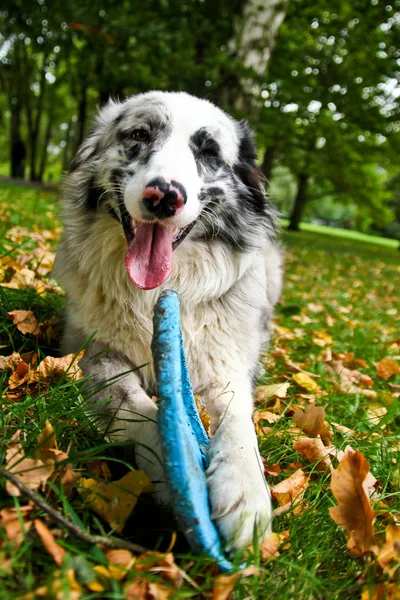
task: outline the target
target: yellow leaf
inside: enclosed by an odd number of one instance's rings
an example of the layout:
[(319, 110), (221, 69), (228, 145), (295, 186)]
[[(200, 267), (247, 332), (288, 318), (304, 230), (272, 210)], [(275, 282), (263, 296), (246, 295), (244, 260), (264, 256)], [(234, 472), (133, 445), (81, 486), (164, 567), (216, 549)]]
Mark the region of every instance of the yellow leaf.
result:
[(114, 529), (121, 533), (127, 519), (135, 506), (140, 493), (152, 491), (151, 481), (145, 473), (141, 471), (131, 471), (118, 481), (107, 483), (88, 478), (81, 478), (79, 481), (80, 489), (77, 489), (83, 496), (86, 503)]
[(320, 391), (319, 385), (308, 375), (304, 373), (301, 372), (292, 374), (292, 378), (296, 384), (305, 389), (311, 392), (315, 392)]
[(277, 533), (273, 532), (260, 546), (261, 560), (263, 563), (272, 558), (277, 558), (280, 554), (278, 551), (278, 549), (282, 543), (288, 539), (290, 535), (290, 531), (285, 531), (281, 533)]
[(282, 398), (286, 398), (288, 389), (291, 386), (290, 382), (283, 382), (281, 383), (273, 384), (269, 385), (257, 386), (255, 394), (255, 402), (258, 404), (264, 402), (266, 402), (272, 398), (277, 397)]

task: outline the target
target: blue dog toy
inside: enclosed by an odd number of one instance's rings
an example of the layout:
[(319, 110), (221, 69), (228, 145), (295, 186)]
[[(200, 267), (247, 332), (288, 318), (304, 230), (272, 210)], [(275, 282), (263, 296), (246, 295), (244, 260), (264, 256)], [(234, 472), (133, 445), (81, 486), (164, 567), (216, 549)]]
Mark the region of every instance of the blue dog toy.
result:
[(233, 567), (224, 555), (217, 530), (211, 519), (205, 472), (208, 466), (206, 453), (209, 441), (198, 413), (189, 377), (183, 344), (180, 317), (179, 298), (177, 292), (167, 291), (162, 293), (155, 307), (154, 320), (154, 334), (152, 344), (152, 350), (158, 387), (159, 407), (159, 427), (162, 444), (165, 476), (174, 502), (174, 510), (179, 524), (191, 547), (196, 553), (205, 554), (214, 559), (222, 571), (231, 571)]

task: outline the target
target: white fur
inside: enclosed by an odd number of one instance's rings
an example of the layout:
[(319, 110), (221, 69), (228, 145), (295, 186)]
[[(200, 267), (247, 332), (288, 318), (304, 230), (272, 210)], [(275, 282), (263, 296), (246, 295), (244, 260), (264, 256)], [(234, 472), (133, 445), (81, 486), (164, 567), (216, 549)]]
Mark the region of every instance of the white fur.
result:
[[(190, 236), (174, 251), (174, 268), (171, 276), (161, 287), (147, 292), (138, 289), (128, 277), (123, 261), (127, 246), (120, 223), (101, 213), (89, 226), (85, 211), (76, 201), (82, 175), (79, 171), (69, 176), (64, 197), (64, 214), (65, 232), (56, 260), (55, 275), (68, 292), (69, 304), (65, 349), (70, 351), (96, 330), (95, 342), (88, 348), (84, 372), (98, 382), (147, 363), (146, 367), (124, 377), (96, 396), (98, 404), (112, 396), (111, 408), (115, 438), (131, 439), (140, 444), (138, 462), (156, 482), (157, 495), (164, 501), (170, 501), (162, 480), (161, 455), (156, 424), (157, 407), (149, 397), (156, 389), (150, 350), (154, 304), (163, 289), (174, 289), (180, 294), (183, 335), (194, 392), (203, 396), (211, 420), (212, 441), (209, 456), (208, 483), (213, 516), (230, 549), (251, 544), (255, 522), (261, 539), (271, 532), (271, 505), (252, 421), (252, 380), (261, 347), (269, 333), (260, 324), (270, 318), (281, 288), (281, 261), (279, 251), (267, 238), (260, 240), (257, 249), (245, 253), (234, 251), (224, 244), (192, 241)], [(180, 148), (179, 182), (187, 171), (189, 181), (193, 174), (191, 159), (186, 157), (182, 140), (204, 124), (213, 124), (225, 143), (225, 159), (234, 162), (237, 158), (237, 137), (231, 119), (211, 104), (182, 94), (159, 94), (175, 116), (173, 137), (160, 154), (160, 162), (150, 165), (156, 177), (155, 165), (169, 165), (169, 177), (175, 164), (171, 147)], [(97, 120), (103, 129), (109, 127), (110, 120), (117, 112), (112, 104)], [(131, 99), (132, 111), (143, 104), (146, 95)], [(124, 419), (133, 413), (141, 418), (141, 422), (128, 422)], [(128, 185), (127, 205), (133, 217), (134, 210)], [(105, 348), (112, 348), (112, 355), (98, 353)], [(159, 454), (160, 460), (154, 458), (154, 450)], [(91, 153), (87, 144), (82, 151)], [(132, 192), (132, 199), (139, 195)], [(193, 194), (197, 194), (194, 182)]]

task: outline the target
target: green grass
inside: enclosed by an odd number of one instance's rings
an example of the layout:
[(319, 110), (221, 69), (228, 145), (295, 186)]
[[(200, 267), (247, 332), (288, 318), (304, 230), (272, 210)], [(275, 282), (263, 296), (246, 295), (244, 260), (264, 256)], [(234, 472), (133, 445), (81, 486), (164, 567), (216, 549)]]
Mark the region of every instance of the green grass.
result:
[[(316, 396), (316, 403), (325, 407), (328, 421), (349, 427), (354, 432), (347, 436), (335, 429), (333, 442), (340, 450), (349, 444), (366, 456), (377, 479), (379, 498), (388, 505), (393, 514), (400, 515), (399, 464), (394, 462), (400, 433), (399, 398), (386, 381), (377, 377), (374, 363), (389, 355), (399, 355), (400, 349), (392, 345), (399, 337), (400, 306), (399, 289), (400, 268), (397, 249), (353, 238), (334, 236), (305, 230), (300, 233), (284, 233), (285, 255), (285, 289), (277, 310), (277, 330), (272, 347), (265, 360), (271, 364), (261, 379), (263, 385), (291, 379), (291, 373), (283, 360), (273, 356), (274, 345), (283, 348), (290, 359), (316, 375), (316, 380), (326, 395)], [(266, 564), (261, 575), (241, 580), (233, 593), (234, 600), (274, 598), (280, 600), (289, 598), (351, 600), (361, 597), (361, 578), (370, 586), (382, 576), (361, 561), (347, 556), (346, 535), (329, 517), (329, 509), (335, 503), (329, 488), (329, 476), (318, 471), (292, 448), (298, 434), (293, 429), (290, 407), (308, 403), (300, 394), (304, 392), (292, 381), (287, 400), (282, 401), (282, 418), (273, 425), (272, 432), (259, 436), (261, 452), (269, 465), (279, 464), (282, 473), (268, 481), (273, 485), (290, 475), (298, 462), (311, 479), (305, 495), (306, 509), (300, 516), (290, 512), (274, 520), (274, 531), (290, 531), (289, 545), (280, 551), (280, 556)], [(81, 392), (86, 382), (72, 382), (64, 378), (34, 396), (27, 394), (18, 400), (2, 400), (0, 452), (3, 456), (12, 435), (20, 428), (25, 434), (24, 448), (28, 456), (35, 450), (37, 436), (48, 418), (54, 426), (60, 448), (67, 452), (73, 467), (83, 475), (90, 476), (93, 458), (106, 460), (114, 479), (120, 478), (132, 465), (132, 458), (123, 446), (105, 443), (83, 410)], [(71, 568), (82, 587), (81, 598), (124, 598), (124, 581), (109, 580), (104, 592), (90, 592), (85, 586), (94, 566), (107, 563), (103, 552), (59, 530), (56, 541), (68, 551), (63, 566), (58, 570), (35, 532), (29, 532), (17, 551), (0, 527), (0, 598), (18, 598), (56, 580), (68, 589), (67, 574)], [(61, 316), (65, 299), (49, 290), (40, 294), (33, 288), (18, 290), (0, 288), (0, 343), (3, 355), (37, 349), (41, 357), (55, 353), (55, 347), (38, 344), (34, 337), (20, 334), (5, 315), (10, 310), (32, 308), (41, 320)], [(315, 343), (315, 334), (322, 331), (331, 335), (333, 352), (354, 352), (356, 358), (365, 359), (367, 366), (359, 369), (373, 378), (377, 397), (373, 402), (385, 406), (388, 412), (380, 424), (371, 423), (368, 413), (371, 400), (362, 395), (339, 392), (328, 378), (322, 348)], [(3, 232), (18, 224), (31, 230), (38, 227), (52, 230), (57, 225), (53, 194), (0, 185), (0, 222)], [(143, 496), (124, 530), (123, 537), (151, 548), (166, 549), (175, 524)], [(208, 596), (214, 584), (213, 572), (202, 557), (193, 557), (179, 537), (174, 557), (197, 587), (186, 579), (171, 598), (199, 598)], [(57, 481), (45, 490), (46, 499), (71, 520), (92, 533), (109, 533), (107, 525), (86, 507), (75, 489), (69, 495)], [(26, 499), (9, 497), (1, 481), (0, 508), (26, 504)], [(2, 245), (10, 258), (21, 252), (21, 243), (4, 241)], [(9, 373), (0, 373), (2, 393), (7, 392)], [(141, 576), (162, 582), (162, 577), (148, 572)], [(387, 524), (379, 518), (375, 527), (380, 534)], [(33, 516), (46, 519), (44, 512), (37, 508)], [(400, 376), (393, 376), (389, 383), (400, 384)], [(11, 557), (11, 564), (1, 567), (5, 557)], [(127, 578), (133, 581), (136, 572), (134, 568)]]
[[(313, 223), (301, 222), (300, 227), (301, 231), (313, 232), (325, 235), (333, 236), (345, 239), (353, 240), (370, 244), (375, 244), (388, 247), (389, 248), (398, 248), (399, 244), (398, 240), (386, 238), (378, 236), (365, 234), (357, 231), (340, 228), (314, 224)], [(287, 227), (289, 223), (289, 219), (282, 219), (281, 221), (283, 227)]]

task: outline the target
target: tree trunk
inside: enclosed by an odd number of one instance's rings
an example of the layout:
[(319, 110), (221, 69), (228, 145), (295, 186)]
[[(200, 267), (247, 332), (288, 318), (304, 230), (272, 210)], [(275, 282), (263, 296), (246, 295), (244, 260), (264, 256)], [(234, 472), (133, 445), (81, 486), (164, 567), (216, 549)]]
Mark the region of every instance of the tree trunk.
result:
[[(235, 34), (228, 44), (234, 60), (239, 61), (244, 68), (254, 71), (257, 76), (266, 76), (269, 60), (278, 34), (279, 28), (285, 17), (288, 5), (288, 0), (247, 0), (243, 8), (242, 14), (236, 18), (234, 28)], [(262, 102), (260, 86), (252, 80), (251, 76), (240, 78), (236, 85), (225, 86), (224, 93), (229, 105), (240, 111), (244, 111), (251, 114), (255, 119), (262, 106)]]
[(261, 172), (265, 175), (267, 183), (268, 188), (272, 177), (273, 164), (277, 149), (276, 146), (271, 145), (266, 148), (264, 153), (263, 160), (261, 167)]
[(290, 222), (287, 230), (294, 231), (299, 231), (299, 227), (300, 223), (307, 200), (307, 191), (309, 176), (307, 173), (300, 173), (298, 176), (298, 185), (297, 192), (293, 209), (290, 218)]
[(37, 181), (42, 182), (46, 165), (48, 154), (48, 146), (51, 138), (53, 121), (52, 114), (51, 110), (48, 116), (48, 120), (43, 145), (39, 171), (37, 175)]
[(23, 179), (25, 174), (26, 147), (21, 135), (20, 126), (21, 128), (21, 116), (22, 108), (20, 102), (20, 100), (17, 95), (16, 97), (11, 98), (10, 107), (11, 105), (10, 134), (11, 147), (10, 150), (10, 174), (12, 178)]

